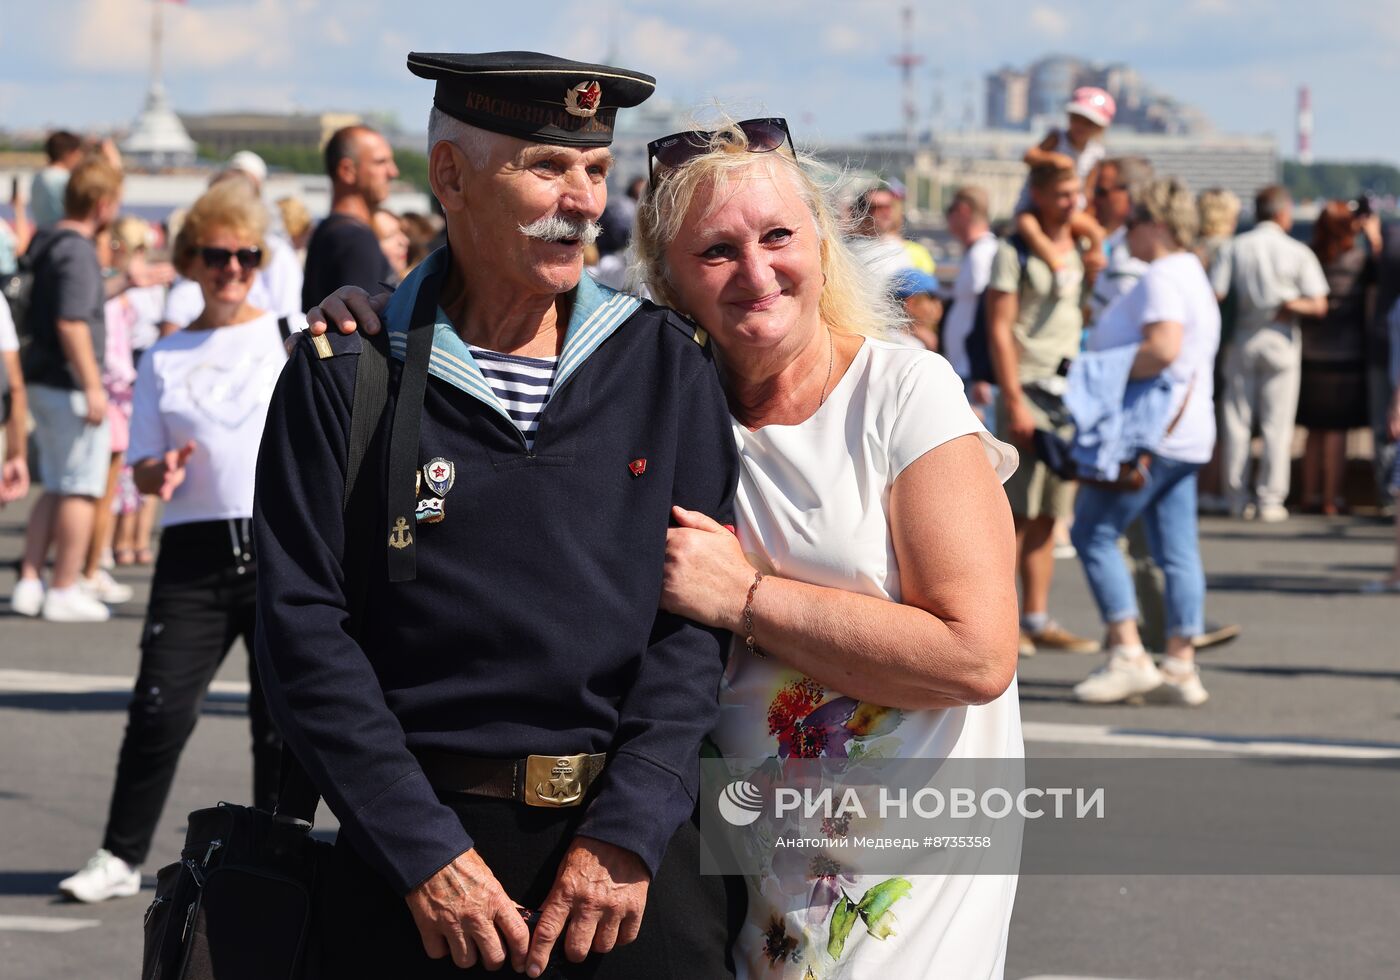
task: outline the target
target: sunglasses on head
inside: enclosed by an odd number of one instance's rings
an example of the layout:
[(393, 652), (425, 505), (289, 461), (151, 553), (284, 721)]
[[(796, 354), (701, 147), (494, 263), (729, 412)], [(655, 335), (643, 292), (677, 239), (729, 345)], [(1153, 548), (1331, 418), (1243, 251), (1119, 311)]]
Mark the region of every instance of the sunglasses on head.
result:
[(204, 246), (198, 248), (197, 251), (205, 265), (212, 269), (221, 270), (228, 266), (231, 259), (236, 257), (242, 269), (255, 269), (260, 266), (262, 258), (262, 250), (256, 246), (245, 247), (234, 250), (220, 247)]
[[(713, 140), (717, 133), (723, 133), (727, 141), (734, 138), (724, 130), (693, 130), (673, 134), (650, 142), (648, 146), (648, 186), (654, 186), (658, 173), (682, 167), (697, 157), (709, 152), (714, 146)], [(785, 145), (792, 146), (790, 131), (785, 119), (778, 117), (767, 117), (740, 121), (734, 125), (745, 135), (748, 152), (759, 153), (770, 152)]]

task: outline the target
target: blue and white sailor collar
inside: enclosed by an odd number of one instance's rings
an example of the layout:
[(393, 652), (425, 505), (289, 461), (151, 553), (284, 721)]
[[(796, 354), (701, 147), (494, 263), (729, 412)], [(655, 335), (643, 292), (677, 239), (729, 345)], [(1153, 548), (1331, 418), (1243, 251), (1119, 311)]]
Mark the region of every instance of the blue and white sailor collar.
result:
[[(571, 313), (551, 392), (557, 392), (588, 358), (642, 304), (639, 299), (597, 283), (584, 271), (575, 290)], [(515, 424), (484, 377), (478, 364), (440, 306), (436, 310), (429, 374), (464, 391)], [(436, 250), (414, 269), (395, 292), (382, 316), (388, 328), (391, 355), (402, 362), (405, 358), (408, 332), (418, 292), (426, 278), (443, 269), (449, 258), (449, 249), (445, 246)]]

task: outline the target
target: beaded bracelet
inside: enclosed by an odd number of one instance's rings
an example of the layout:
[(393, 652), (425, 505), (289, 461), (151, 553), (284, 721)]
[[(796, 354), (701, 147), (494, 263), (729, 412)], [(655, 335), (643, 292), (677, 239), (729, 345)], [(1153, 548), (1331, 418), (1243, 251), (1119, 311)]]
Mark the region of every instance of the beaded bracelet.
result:
[(766, 654), (756, 646), (753, 624), (753, 602), (756, 591), (764, 576), (762, 572), (756, 572), (753, 582), (748, 591), (744, 608), (742, 613), (743, 627), (745, 634), (745, 645), (750, 653), (761, 658), (766, 658)]

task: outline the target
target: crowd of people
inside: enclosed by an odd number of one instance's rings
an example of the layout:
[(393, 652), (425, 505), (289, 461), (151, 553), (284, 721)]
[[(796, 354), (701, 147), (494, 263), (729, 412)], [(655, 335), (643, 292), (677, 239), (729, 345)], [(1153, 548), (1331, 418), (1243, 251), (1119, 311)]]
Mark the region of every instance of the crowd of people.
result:
[[(285, 362), (284, 342), (305, 324), (302, 287), (308, 275), (324, 289), (350, 282), (371, 286), (396, 282), (430, 252), (441, 225), (422, 214), (397, 216), (383, 208), (395, 170), (387, 141), (365, 126), (335, 133), (325, 155), (333, 190), (332, 216), (313, 228), (304, 204), (290, 197), (269, 208), (262, 198), (268, 168), (255, 153), (240, 151), (213, 175), (204, 194), (160, 227), (122, 211), (123, 169), (115, 146), (56, 131), (46, 142), (49, 165), (33, 177), (29, 207), (16, 191), (10, 274), (22, 274), (17, 324), (8, 303), (0, 303), (0, 337), (7, 411), (0, 506), (30, 493), (29, 444), (33, 441), (40, 495), (30, 511), (23, 556), (10, 604), (13, 613), (58, 623), (101, 622), (134, 595), (109, 569), (155, 563), (138, 668), (102, 846), (84, 868), (59, 886), (68, 896), (89, 901), (137, 893), (146, 852), (207, 686), (237, 639), (252, 653), (256, 580), (251, 527), (256, 456), (272, 391)], [(251, 658), (255, 801), (270, 808), (276, 797), (280, 741), (264, 707)], [(152, 540), (159, 523), (159, 557)]]
[[(1196, 706), (1209, 697), (1193, 665), (1195, 650), (1239, 636), (1239, 625), (1208, 623), (1195, 515), (1214, 512), (1269, 523), (1288, 520), (1290, 493), (1305, 512), (1334, 515), (1348, 511), (1346, 437), (1349, 430), (1371, 428), (1376, 501), (1382, 514), (1393, 511), (1400, 418), (1396, 350), (1400, 345), (1400, 228), (1383, 240), (1381, 221), (1365, 199), (1324, 205), (1307, 244), (1292, 237), (1294, 203), (1281, 185), (1261, 188), (1253, 203), (1253, 226), (1238, 232), (1242, 204), (1227, 190), (1209, 189), (1196, 196), (1176, 181), (1158, 178), (1146, 159), (1106, 157), (1100, 140), (1116, 109), (1107, 92), (1081, 88), (1067, 107), (1067, 123), (1026, 152), (1030, 173), (1017, 212), (998, 240), (980, 187), (961, 186), (947, 200), (947, 228), (963, 249), (955, 282), (943, 289), (912, 256), (881, 248), (876, 261), (891, 269), (891, 293), (905, 304), (910, 338), (946, 356), (965, 383), (968, 399), (999, 436), (1021, 449), (1022, 465), (1006, 484), (1017, 526), (1023, 656), (1042, 650), (1107, 653), (1106, 663), (1074, 691), (1091, 703), (1151, 698)], [(1102, 616), (1105, 642), (1071, 632), (1051, 617), (1048, 605), (1057, 554), (1077, 553)], [(886, 187), (861, 195), (858, 230), (880, 241), (899, 240), (898, 194)], [(1161, 379), (1162, 405), (1143, 419), (1134, 415), (1145, 379)], [(1296, 426), (1307, 429), (1300, 493), (1291, 489)], [(1096, 472), (1090, 447), (1120, 455)], [(1395, 591), (1399, 575), (1366, 584), (1366, 591)], [(1159, 669), (1145, 651), (1164, 653)], [(1113, 468), (1130, 462), (1133, 479)]]
[[(890, 894), (916, 928), (835, 931), (834, 874), (810, 870), (795, 891), (776, 864), (749, 880), (746, 916), (725, 935), (725, 887), (694, 875), (695, 760), (705, 735), (725, 757), (842, 758), (853, 741), (895, 758), (1021, 756), (1016, 659), (1045, 651), (1106, 654), (1073, 693), (1082, 702), (1205, 703), (1195, 651), (1239, 632), (1209, 623), (1196, 515), (1218, 505), (1242, 520), (1287, 520), (1295, 424), (1308, 428), (1300, 506), (1333, 516), (1345, 510), (1345, 431), (1373, 426), (1378, 487), (1400, 491), (1392, 443), (1400, 437), (1400, 242), (1362, 202), (1327, 204), (1307, 245), (1290, 237), (1294, 204), (1281, 186), (1258, 191), (1252, 228), (1236, 234), (1240, 203), (1225, 191), (1194, 192), (1142, 159), (1105, 154), (1115, 103), (1101, 89), (1076, 90), (1064, 125), (1027, 150), (1027, 186), (998, 237), (985, 191), (969, 184), (948, 195), (945, 216), (963, 259), (946, 289), (927, 247), (904, 237), (902, 188), (890, 181), (843, 200), (780, 118), (732, 120), (651, 143), (648, 172), (605, 208), (612, 115), (651, 94), (649, 76), (522, 53), (410, 56), (410, 69), (438, 85), (429, 124), (432, 186), (442, 220), (384, 209), (397, 170), (389, 141), (366, 125), (339, 130), (324, 147), (331, 213), (315, 224), (297, 200), (263, 203), (267, 168), (254, 153), (236, 153), (193, 204), (159, 229), (122, 212), (123, 170), (114, 149), (57, 132), (7, 240), (27, 281), (16, 331), (0, 305), (8, 415), (0, 503), (29, 496), (28, 440), (39, 466), (12, 611), (56, 622), (100, 622), (133, 593), (106, 568), (152, 561), (154, 523), (161, 529), (137, 676), (101, 848), (60, 890), (84, 902), (132, 894), (203, 693), (237, 638), (249, 647), (255, 802), (274, 806), (283, 736), (341, 820), (341, 927), (327, 956), (348, 972), (449, 956), (458, 965), (544, 969), (556, 941), (571, 961), (602, 954), (622, 972), (665, 961), (833, 978), (874, 964), (899, 977), (938, 965), (951, 975), (996, 975), (1004, 957), (1015, 875), (910, 880), (853, 875), (846, 887)], [(369, 452), (383, 491), (344, 498), (388, 521), (385, 558), (358, 564), (341, 498), (360, 397), (357, 368), (381, 328), (401, 386)], [(1091, 588), (1103, 641), (1074, 632), (1051, 614), (1050, 591), (1066, 533)], [(520, 791), (518, 769), (541, 752), (568, 772)], [(554, 806), (525, 834), (508, 808), (534, 794)], [(508, 894), (539, 913), (531, 933)], [(1375, 589), (1400, 592), (1400, 539), (1396, 571)], [(543, 671), (567, 697), (538, 692)]]
[[(113, 143), (57, 130), (44, 143), (48, 162), (30, 181), (27, 200), (17, 179), (12, 194), (13, 218), (0, 223), (0, 276), (20, 278), (14, 301), (0, 305), (0, 347), (6, 367), (0, 384), (7, 400), (4, 464), (0, 474), (0, 505), (23, 498), (30, 487), (28, 443), (32, 437), (39, 469), (33, 479), (44, 491), (29, 520), (25, 552), (11, 610), (55, 622), (99, 622), (133, 596), (130, 587), (112, 578), (113, 568), (154, 563), (153, 533), (159, 509), (158, 495), (139, 491), (128, 441), (139, 365), (156, 343), (197, 321), (206, 305), (197, 279), (177, 272), (179, 233), (190, 210), (178, 209), (159, 225), (122, 211), (122, 160)], [(249, 151), (236, 152), (209, 182), (210, 192), (229, 182), (252, 192), (268, 226), (252, 276), (249, 300), (257, 308), (295, 321), (312, 300), (303, 298), (307, 276), (320, 296), (335, 284), (396, 284), (441, 242), (441, 219), (418, 213), (395, 214), (384, 207), (396, 171), (388, 143), (369, 127), (351, 126), (336, 133), (326, 147), (326, 169), (332, 185), (332, 215), (315, 225), (303, 201), (287, 196), (269, 206), (261, 200), (269, 170), (261, 157)]]

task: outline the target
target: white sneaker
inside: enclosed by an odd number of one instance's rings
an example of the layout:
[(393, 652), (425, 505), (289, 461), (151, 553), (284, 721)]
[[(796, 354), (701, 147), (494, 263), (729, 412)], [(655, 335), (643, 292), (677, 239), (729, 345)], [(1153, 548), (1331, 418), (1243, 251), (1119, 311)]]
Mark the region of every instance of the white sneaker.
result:
[(13, 587), (10, 600), (12, 611), (17, 614), (29, 617), (39, 616), (44, 603), (45, 591), (42, 581), (38, 579), (20, 578)]
[(1261, 504), (1258, 509), (1257, 518), (1261, 523), (1280, 523), (1288, 520), (1290, 515), (1285, 506), (1278, 504)]
[(118, 582), (104, 569), (100, 569), (92, 576), (80, 580), (80, 585), (88, 594), (102, 602), (111, 605), (121, 604), (130, 600), (134, 594), (134, 590), (128, 585)]
[(1150, 657), (1139, 647), (1113, 647), (1107, 661), (1073, 689), (1075, 697), (1081, 702), (1102, 704), (1115, 703), (1142, 696), (1162, 685), (1162, 676)]
[(50, 589), (44, 599), (42, 609), (43, 619), (53, 622), (104, 622), (110, 618), (110, 611), (106, 605), (86, 592), (81, 586), (76, 584), (64, 589)]
[(111, 898), (135, 896), (139, 891), (141, 886), (141, 872), (104, 849), (99, 849), (81, 870), (61, 881), (58, 886), (60, 893), (74, 900), (86, 903), (97, 903)]
[(1210, 697), (1200, 680), (1198, 666), (1191, 664), (1188, 671), (1185, 667), (1161, 669), (1162, 684), (1149, 694), (1149, 700), (1158, 703), (1189, 706), (1195, 707), (1205, 703)]

